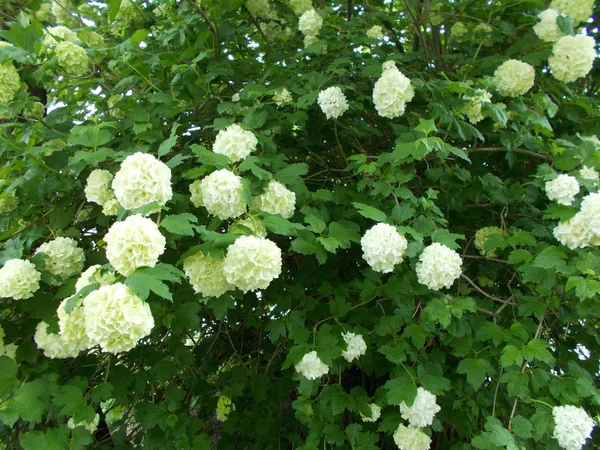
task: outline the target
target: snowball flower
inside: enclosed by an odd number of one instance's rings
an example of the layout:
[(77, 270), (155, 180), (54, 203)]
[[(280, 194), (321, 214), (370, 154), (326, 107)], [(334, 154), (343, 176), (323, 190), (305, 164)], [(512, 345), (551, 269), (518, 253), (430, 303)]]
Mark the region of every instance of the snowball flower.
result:
[(595, 45), (595, 41), (593, 37), (580, 34), (576, 36), (565, 36), (559, 39), (555, 44), (553, 48), (553, 55), (549, 57), (548, 62), (551, 70), (554, 77), (561, 81), (567, 82), (571, 82), (588, 74), (592, 68), (594, 60), (596, 56)]
[(75, 346), (62, 339), (62, 337), (58, 334), (49, 334), (47, 330), (48, 324), (42, 321), (37, 326), (34, 336), (34, 340), (39, 348), (44, 352), (45, 356), (52, 359), (61, 358), (69, 358), (76, 357), (79, 353), (79, 349)]
[(219, 131), (213, 145), (213, 151), (218, 154), (226, 155), (233, 163), (244, 159), (251, 153), (256, 150), (258, 142), (256, 137), (252, 131), (242, 129), (238, 124), (229, 125), (226, 130)]
[(590, 231), (597, 236), (600, 237), (600, 193), (592, 193), (584, 197), (582, 201), (580, 211), (577, 215), (580, 215)]
[(560, 223), (554, 228), (553, 233), (556, 239), (561, 243), (571, 249), (582, 248), (594, 245), (600, 245), (600, 236), (593, 233), (589, 226), (589, 223), (585, 216), (580, 213), (578, 213), (568, 221)]
[(461, 268), (462, 260), (457, 252), (439, 243), (433, 243), (424, 249), (419, 258), (419, 261), (416, 266), (416, 272), (419, 283), (424, 285), (431, 289), (436, 291), (444, 287), (450, 288), (453, 283), (462, 273)]
[(89, 338), (86, 332), (85, 323), (84, 312), (81, 306), (83, 300), (79, 299), (71, 312), (67, 313), (64, 308), (70, 297), (61, 302), (57, 310), (59, 330), (59, 335), (65, 344), (78, 352), (91, 348), (94, 344)]
[(563, 14), (570, 16), (573, 22), (573, 25), (577, 25), (582, 22), (586, 21), (593, 13), (594, 0), (552, 0), (550, 7), (558, 11)]
[(553, 436), (561, 447), (567, 450), (580, 450), (585, 444), (586, 440), (590, 437), (595, 424), (594, 420), (581, 408), (574, 406), (568, 405), (554, 407), (552, 411), (555, 423), (555, 427)]
[(538, 14), (539, 21), (533, 28), (536, 35), (545, 42), (555, 42), (565, 35), (560, 29), (556, 22), (560, 14), (557, 10), (550, 8)]
[(84, 191), (87, 200), (102, 206), (108, 201), (114, 198), (114, 194), (110, 186), (113, 179), (113, 175), (109, 171), (97, 169), (92, 171), (88, 177)]
[(419, 429), (411, 427), (407, 427), (403, 425), (399, 425), (393, 436), (394, 441), (400, 450), (426, 450), (430, 448), (431, 442), (431, 438)]
[(139, 340), (149, 335), (154, 326), (154, 320), (149, 305), (143, 301), (128, 287), (120, 282), (112, 285), (101, 287), (87, 296), (83, 302), (84, 319), (88, 337), (94, 343), (100, 345), (103, 351), (111, 353), (120, 353), (134, 348)]
[(498, 67), (494, 73), (494, 82), (500, 94), (504, 96), (515, 97), (525, 94), (533, 87), (535, 78), (535, 71), (532, 66), (524, 62), (514, 59), (510, 59)]
[(600, 181), (600, 174), (593, 168), (594, 167), (590, 168), (586, 166), (584, 166), (579, 170), (581, 178), (592, 180), (596, 182)]
[(295, 365), (296, 371), (303, 375), (306, 379), (313, 380), (319, 378), (329, 372), (329, 367), (322, 362), (318, 356), (316, 351), (311, 351), (303, 356), (300, 362)]
[(475, 124), (479, 122), (485, 118), (482, 112), (482, 103), (490, 103), (492, 95), (488, 91), (484, 90), (478, 90), (477, 95), (473, 96), (465, 96), (464, 99), (470, 101), (470, 102), (465, 111), (471, 123)]
[(329, 120), (331, 118), (336, 119), (344, 114), (344, 113), (349, 107), (348, 103), (344, 94), (340, 87), (334, 86), (336, 87), (330, 87), (320, 92), (317, 100), (318, 104)]
[(236, 409), (230, 398), (226, 396), (222, 395), (218, 399), (216, 411), (216, 416), (219, 421), (223, 422), (227, 420), (230, 413)]
[(59, 237), (51, 241), (43, 244), (37, 249), (35, 253), (44, 253), (47, 257), (44, 259), (45, 265), (43, 270), (51, 274), (62, 278), (66, 278), (82, 272), (85, 259), (85, 255), (83, 249), (79, 248), (75, 240), (67, 237)]
[(165, 251), (166, 240), (159, 230), (157, 225), (153, 221), (138, 214), (128, 217), (123, 221), (114, 223), (105, 236), (107, 258), (111, 265), (123, 276), (129, 276), (139, 267), (154, 267), (158, 261), (159, 256)]
[(64, 69), (65, 73), (70, 75), (81, 76), (87, 74), (89, 71), (89, 58), (85, 49), (75, 43), (68, 41), (64, 41), (56, 44), (55, 49), (55, 53), (57, 60), (59, 66)]
[(156, 202), (160, 205), (164, 205), (172, 198), (173, 194), (171, 186), (171, 171), (169, 167), (154, 157), (153, 155), (138, 152), (129, 156), (122, 162), (119, 170), (116, 174), (113, 180), (112, 185), (116, 198), (123, 207), (130, 210)]
[(356, 359), (365, 354), (367, 349), (367, 346), (362, 335), (350, 332), (342, 333), (342, 335), (347, 347), (342, 353), (341, 356), (349, 362), (351, 362)]
[(57, 23), (61, 24), (65, 24), (69, 26), (75, 27), (80, 26), (79, 21), (72, 15), (71, 15), (70, 11), (76, 10), (76, 6), (74, 4), (72, 0), (61, 0), (52, 2), (51, 12), (55, 17)]
[(461, 22), (457, 22), (451, 27), (450, 32), (450, 37), (454, 40), (458, 42), (462, 41), (463, 36), (467, 34), (468, 30), (466, 26)]
[(293, 101), (292, 95), (291, 94), (287, 88), (283, 88), (275, 93), (273, 97), (273, 100), (279, 108), (285, 104), (289, 103)]
[(361, 418), (363, 422), (375, 422), (380, 418), (381, 414), (381, 409), (378, 405), (374, 403), (370, 403), (368, 406), (370, 407), (371, 411), (371, 417), (364, 416), (359, 410), (359, 413)]
[(0, 297), (9, 297), (18, 300), (31, 298), (35, 292), (39, 289), (39, 283), (42, 275), (36, 269), (35, 265), (28, 261), (17, 259), (9, 259), (0, 270)]
[(76, 282), (75, 287), (75, 291), (78, 292), (84, 288), (92, 284), (97, 283), (101, 286), (112, 284), (116, 279), (115, 272), (109, 271), (104, 274), (101, 273), (101, 265), (93, 265), (86, 269), (80, 276)]
[(203, 205), (201, 188), (202, 180), (197, 180), (190, 184), (189, 188), (190, 194), (191, 194), (190, 199), (192, 203), (195, 207), (199, 207)]
[(367, 37), (375, 39), (382, 39), (383, 37), (383, 30), (381, 26), (380, 25), (376, 25), (372, 27), (366, 32)]
[(319, 33), (323, 23), (323, 19), (314, 9), (310, 9), (302, 14), (302, 15), (299, 19), (298, 29), (305, 35), (310, 35), (315, 36)]
[(45, 30), (43, 44), (47, 47), (54, 47), (59, 41), (54, 38), (58, 37), (63, 41), (77, 42), (78, 40), (77, 34), (66, 27), (61, 25), (62, 26), (51, 27)]
[(372, 269), (378, 272), (387, 273), (393, 271), (395, 265), (400, 263), (407, 248), (408, 243), (405, 237), (398, 233), (395, 227), (383, 223), (379, 223), (367, 231), (361, 239), (361, 245), (363, 253), (363, 257)]
[(580, 189), (580, 186), (575, 177), (561, 173), (558, 177), (545, 183), (545, 190), (549, 200), (553, 200), (562, 205), (571, 205)]
[(393, 61), (389, 61), (383, 64), (383, 71), (382, 75), (375, 84), (373, 92), (373, 100), (377, 111), (380, 116), (388, 118), (394, 118), (404, 115), (406, 104), (412, 100), (414, 96), (414, 90), (409, 79), (397, 69)]
[(264, 289), (268, 287), (272, 280), (278, 278), (281, 272), (282, 262), (281, 251), (274, 242), (268, 239), (254, 236), (242, 236), (229, 246), (224, 260), (223, 269), (227, 282), (245, 292), (257, 289)]
[(295, 209), (296, 196), (295, 193), (289, 190), (282, 184), (271, 179), (266, 189), (257, 199), (257, 208), (263, 211), (273, 214), (280, 214), (283, 218), (288, 219), (293, 216)]
[(289, 4), (292, 9), (296, 15), (301, 15), (313, 8), (311, 0), (289, 0)]
[(412, 427), (420, 428), (430, 426), (433, 422), (434, 417), (441, 408), (436, 402), (436, 396), (430, 392), (421, 387), (417, 388), (417, 394), (412, 405), (410, 407), (403, 401), (400, 405), (401, 414), (403, 419), (407, 420)]
[(82, 427), (86, 429), (88, 431), (93, 434), (97, 429), (99, 421), (99, 414), (95, 414), (94, 419), (90, 422), (83, 421), (81, 422), (75, 423), (73, 418), (72, 417), (68, 419), (67, 425), (69, 429), (73, 429), (77, 427)]
[(101, 48), (105, 46), (104, 38), (99, 34), (93, 31), (86, 30), (79, 33), (79, 39), (85, 44), (89, 47), (94, 48)]
[(484, 227), (480, 229), (476, 232), (474, 242), (476, 247), (481, 255), (486, 256), (494, 256), (495, 254), (494, 250), (485, 250), (485, 243), (490, 236), (495, 234), (504, 235), (504, 231), (498, 227), (493, 226), (491, 227)]
[(101, 205), (103, 206), (102, 213), (107, 216), (113, 216), (117, 215), (120, 206), (118, 200), (114, 198)]
[(4, 106), (5, 107), (10, 105), (15, 95), (19, 90), (21, 85), (21, 81), (18, 73), (11, 61), (6, 61), (4, 62), (0, 62), (0, 107)]
[(195, 197), (197, 201), (201, 198), (200, 202), (207, 210), (209, 214), (214, 215), (223, 220), (238, 217), (246, 212), (247, 204), (244, 198), (244, 188), (242, 182), (242, 178), (227, 169), (222, 169), (214, 172), (200, 181), (200, 195)]
[(218, 297), (235, 287), (228, 283), (223, 272), (223, 266), (224, 262), (215, 259), (200, 252), (195, 254), (186, 258), (183, 263), (183, 269), (187, 277), (195, 292), (201, 294), (203, 298), (214, 297)]

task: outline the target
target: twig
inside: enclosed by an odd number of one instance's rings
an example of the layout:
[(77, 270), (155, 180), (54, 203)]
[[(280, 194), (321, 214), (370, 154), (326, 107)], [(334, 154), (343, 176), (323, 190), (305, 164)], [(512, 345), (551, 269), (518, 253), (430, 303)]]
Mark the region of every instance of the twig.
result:
[(9, 236), (2, 242), (2, 245), (6, 242), (22, 232), (28, 229), (46, 217), (51, 213), (52, 213), (53, 209), (51, 209), (42, 215), (34, 221), (33, 221)]
[(260, 26), (258, 22), (253, 16), (248, 9), (244, 6), (243, 8), (248, 14), (254, 24), (259, 32), (262, 36), (266, 43), (272, 53), (275, 53), (275, 50), (269, 41), (267, 37)]
[(504, 147), (482, 147), (478, 148), (467, 149), (464, 151), (470, 153), (479, 152), (512, 152), (525, 154), (534, 157), (548, 161), (552, 161), (552, 157), (538, 153), (520, 148), (516, 148), (512, 150)]
[(496, 258), (482, 256), (472, 255), (462, 255), (462, 257), (470, 259), (486, 260), (491, 261), (507, 264), (509, 264), (509, 262), (508, 261)]
[(208, 17), (206, 13), (202, 7), (194, 0), (189, 0), (192, 5), (197, 9), (202, 17), (209, 27), (211, 31), (213, 38), (213, 50), (215, 56), (219, 56), (219, 51), (218, 36), (216, 27)]
[(501, 299), (503, 298), (496, 297), (486, 292), (474, 283), (470, 278), (463, 274), (461, 274), (461, 277), (465, 279), (473, 288), (486, 297), (491, 300), (497, 302), (504, 304), (507, 304), (514, 305), (514, 301), (513, 303), (509, 298), (509, 300)]

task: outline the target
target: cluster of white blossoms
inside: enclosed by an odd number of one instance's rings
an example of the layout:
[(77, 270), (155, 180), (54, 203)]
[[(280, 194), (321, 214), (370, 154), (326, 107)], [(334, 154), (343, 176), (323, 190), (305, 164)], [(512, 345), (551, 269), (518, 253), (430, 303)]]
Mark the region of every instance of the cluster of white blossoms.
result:
[(515, 97), (525, 94), (533, 87), (535, 78), (535, 71), (532, 66), (524, 62), (514, 59), (510, 59), (498, 67), (494, 73), (494, 83), (502, 96)]
[(363, 422), (375, 422), (380, 418), (381, 414), (381, 409), (378, 405), (374, 403), (370, 403), (368, 406), (370, 407), (371, 412), (371, 416), (369, 417), (365, 416), (359, 411), (360, 416)]
[(600, 193), (592, 193), (583, 198), (580, 210), (576, 215), (567, 221), (559, 224), (553, 231), (555, 238), (564, 245), (572, 249), (600, 245)]
[(375, 84), (373, 92), (373, 100), (377, 111), (380, 116), (388, 118), (394, 118), (402, 116), (405, 112), (406, 104), (412, 100), (414, 96), (414, 91), (410, 79), (400, 72), (393, 61), (388, 61), (383, 64), (383, 71), (382, 75)]
[(582, 22), (586, 21), (593, 13), (594, 0), (552, 0), (549, 7), (556, 10), (561, 13), (570, 16), (573, 22), (573, 25), (577, 25)]
[(477, 95), (471, 96), (465, 96), (464, 99), (470, 102), (467, 107), (465, 111), (468, 117), (469, 121), (473, 124), (477, 123), (484, 119), (484, 116), (482, 112), (482, 103), (491, 103), (492, 94), (485, 90), (481, 89), (477, 91)]
[(273, 96), (273, 100), (276, 104), (279, 107), (292, 102), (293, 98), (290, 92), (287, 88), (283, 88), (275, 93)]
[[(83, 250), (77, 246), (77, 242), (73, 239), (68, 237), (59, 237), (51, 241), (43, 244), (36, 250), (35, 254), (42, 253), (46, 255), (45, 262), (44, 271), (61, 278), (66, 278), (82, 272), (85, 260), (85, 255)], [(58, 281), (54, 281), (53, 284), (58, 284)]]
[(18, 73), (11, 61), (0, 62), (0, 107), (5, 106), (9, 106), (21, 86), (21, 81)]
[(213, 258), (200, 252), (186, 258), (183, 263), (183, 269), (187, 277), (195, 292), (201, 294), (203, 298), (213, 297), (217, 297), (234, 288), (226, 279), (223, 270), (224, 262)]
[(68, 419), (67, 425), (69, 429), (73, 429), (77, 427), (82, 427), (88, 431), (93, 434), (97, 429), (99, 422), (99, 414), (95, 414), (94, 418), (93, 418), (92, 422), (88, 422), (84, 421), (76, 423), (72, 417)]
[(72, 350), (73, 358), (81, 351), (91, 348), (94, 344), (86, 333), (84, 311), (82, 307), (83, 299), (78, 299), (76, 305), (70, 313), (67, 313), (64, 308), (70, 297), (61, 302), (57, 310), (59, 330), (59, 335), (65, 345)]
[(216, 416), (219, 421), (223, 422), (227, 420), (230, 413), (236, 409), (235, 405), (234, 405), (229, 397), (222, 395), (218, 399), (216, 411)]
[(267, 236), (267, 231), (265, 226), (260, 219), (259, 220), (256, 216), (252, 216), (238, 221), (233, 225), (241, 225), (251, 230), (252, 234), (259, 237), (263, 237), (263, 238)]
[(565, 36), (561, 38), (554, 44), (553, 51), (553, 55), (549, 57), (548, 62), (551, 70), (554, 77), (561, 81), (567, 82), (571, 82), (585, 76), (589, 73), (593, 66), (594, 59), (596, 58), (595, 41), (593, 37), (581, 34), (574, 36)]
[(89, 285), (97, 283), (101, 286), (112, 284), (117, 278), (113, 271), (109, 271), (102, 273), (100, 265), (92, 265), (85, 270), (80, 276), (76, 282), (75, 287), (75, 291), (78, 292)]
[(595, 181), (596, 182), (600, 181), (600, 175), (595, 169), (594, 167), (590, 168), (584, 165), (579, 171), (581, 178)]
[(300, 362), (295, 365), (295, 370), (308, 379), (311, 380), (317, 379), (328, 373), (329, 373), (329, 367), (322, 362), (318, 356), (316, 351), (311, 351), (303, 356)]
[(367, 37), (374, 39), (382, 39), (383, 37), (383, 30), (381, 26), (379, 25), (373, 25), (366, 33)]
[(489, 256), (491, 257), (495, 255), (495, 250), (485, 250), (485, 243), (490, 236), (495, 234), (504, 235), (504, 231), (498, 227), (492, 226), (490, 227), (484, 227), (478, 230), (475, 235), (474, 243), (480, 254), (484, 256)]
[(166, 240), (159, 230), (157, 225), (153, 221), (138, 214), (128, 217), (123, 221), (114, 223), (105, 236), (107, 258), (111, 265), (123, 276), (130, 276), (138, 267), (154, 267), (158, 261), (159, 256), (165, 251)]
[(533, 28), (536, 35), (545, 42), (555, 42), (565, 35), (557, 24), (557, 18), (561, 15), (556, 9), (549, 8), (538, 14), (539, 21)]
[(545, 189), (548, 199), (563, 205), (571, 205), (576, 196), (579, 192), (580, 186), (575, 177), (564, 174), (560, 174), (554, 179), (545, 183)]
[(400, 450), (429, 450), (431, 443), (431, 438), (418, 428), (408, 427), (401, 424), (396, 430), (393, 435), (394, 441)]
[(362, 335), (350, 332), (342, 333), (342, 335), (347, 347), (342, 353), (341, 356), (349, 362), (353, 361), (366, 353), (367, 346)]
[(213, 145), (213, 150), (215, 153), (225, 155), (233, 162), (237, 162), (245, 158), (256, 149), (258, 142), (256, 137), (252, 131), (242, 129), (238, 124), (232, 124), (224, 130), (219, 131)]
[(400, 404), (400, 411), (403, 419), (407, 420), (412, 427), (420, 428), (430, 426), (433, 422), (434, 416), (439, 412), (441, 408), (436, 402), (436, 396), (430, 392), (421, 387), (418, 387), (416, 396), (412, 405), (408, 406), (404, 401)]
[(94, 344), (98, 344), (104, 352), (117, 353), (127, 351), (133, 348), (139, 340), (149, 335), (154, 326), (154, 320), (149, 305), (143, 301), (128, 287), (120, 282), (112, 285), (103, 286), (89, 294), (83, 301), (84, 322), (87, 335)]
[(380, 223), (367, 230), (361, 240), (361, 245), (363, 253), (363, 257), (372, 269), (378, 272), (387, 273), (393, 271), (395, 265), (401, 263), (408, 244), (406, 238), (397, 232), (395, 227), (384, 223)]
[(312, 1), (310, 0), (289, 0), (289, 5), (292, 9), (296, 15), (301, 15), (313, 8)]
[(247, 208), (247, 203), (244, 197), (244, 188), (242, 182), (242, 178), (227, 169), (221, 169), (211, 173), (211, 174), (201, 180), (199, 186), (199, 195), (192, 193), (192, 201), (205, 207), (209, 214), (216, 216), (223, 220), (232, 218), (236, 218), (245, 213)]
[(322, 26), (323, 22), (322, 18), (313, 8), (303, 13), (299, 19), (299, 23), (298, 25), (299, 29), (305, 36), (305, 47), (306, 47), (315, 42)]
[(264, 289), (268, 287), (270, 283), (280, 275), (282, 266), (282, 256), (281, 251), (274, 242), (268, 239), (255, 236), (240, 236), (233, 244), (228, 247), (223, 266), (223, 272), (228, 283), (236, 287), (244, 292), (257, 289)]
[[(111, 187), (113, 176), (110, 172), (106, 170), (96, 169), (91, 172), (87, 179), (84, 191), (87, 200), (102, 206), (109, 212), (113, 212), (113, 204), (118, 209), (119, 204)], [(110, 216), (114, 214), (106, 214)]]
[(459, 278), (462, 272), (461, 268), (462, 260), (457, 252), (440, 243), (433, 243), (424, 249), (419, 257), (419, 261), (416, 266), (416, 272), (419, 283), (424, 285), (431, 289), (436, 291), (444, 287), (450, 288), (454, 281)]
[(52, 359), (59, 358), (71, 358), (75, 357), (79, 354), (79, 350), (74, 346), (69, 344), (57, 333), (48, 333), (48, 324), (42, 321), (38, 323), (34, 336), (34, 340), (39, 348), (43, 350), (45, 356)]
[(579, 450), (584, 446), (587, 439), (591, 436), (595, 423), (593, 419), (581, 408), (574, 406), (569, 405), (554, 407), (552, 411), (554, 419), (555, 425), (553, 437), (557, 440), (559, 445), (566, 450)]
[(56, 46), (59, 41), (55, 38), (58, 37), (62, 41), (78, 42), (77, 34), (65, 26), (60, 25), (55, 27), (50, 27), (44, 31), (44, 38), (43, 43), (46, 47), (51, 48)]
[(56, 44), (54, 50), (58, 65), (63, 69), (66, 74), (70, 75), (81, 76), (87, 74), (89, 71), (89, 65), (90, 63), (88, 55), (84, 48), (70, 41), (63, 41)]
[(266, 189), (261, 195), (256, 198), (256, 207), (261, 210), (273, 214), (278, 214), (287, 219), (291, 218), (295, 211), (296, 197), (295, 193), (286, 188), (283, 184), (274, 180), (271, 180)]
[(133, 209), (150, 204), (154, 202), (160, 205), (164, 205), (172, 198), (173, 194), (171, 186), (171, 171), (169, 167), (154, 157), (153, 155), (138, 152), (127, 157), (122, 163), (112, 182), (112, 187), (119, 203), (126, 209)]
[(330, 87), (320, 92), (317, 101), (319, 106), (328, 119), (332, 118), (336, 119), (344, 114), (344, 112), (348, 110), (349, 105), (345, 96), (340, 87), (334, 86), (335, 87)]
[(31, 298), (38, 289), (41, 278), (41, 274), (36, 270), (36, 266), (32, 263), (28, 261), (17, 259), (9, 259), (0, 270), (0, 297), (11, 298), (18, 300)]

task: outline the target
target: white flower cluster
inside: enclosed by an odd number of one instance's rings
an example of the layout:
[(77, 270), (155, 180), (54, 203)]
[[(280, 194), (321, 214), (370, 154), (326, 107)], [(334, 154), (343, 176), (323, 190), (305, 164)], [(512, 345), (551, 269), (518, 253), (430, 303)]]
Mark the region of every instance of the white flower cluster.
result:
[(557, 10), (550, 8), (541, 12), (538, 16), (540, 20), (533, 28), (536, 35), (545, 42), (555, 42), (565, 35), (560, 29), (557, 23), (557, 19), (560, 15)]
[(273, 96), (273, 100), (279, 108), (280, 107), (293, 101), (293, 100), (292, 96), (290, 92), (287, 88), (283, 88), (283, 89), (277, 91)]
[(282, 184), (271, 179), (266, 189), (256, 200), (256, 207), (261, 210), (273, 214), (280, 214), (283, 218), (288, 219), (292, 217), (295, 211), (295, 207), (296, 197), (295, 193), (289, 190)]
[(226, 130), (219, 131), (213, 145), (213, 150), (215, 153), (225, 155), (233, 162), (237, 162), (245, 158), (256, 149), (258, 142), (256, 137), (252, 131), (242, 129), (238, 124), (229, 125)]
[(470, 102), (465, 111), (468, 117), (469, 121), (473, 124), (477, 123), (484, 119), (484, 116), (482, 112), (482, 103), (491, 103), (492, 94), (485, 90), (479, 89), (476, 96), (465, 96), (464, 99)]
[(322, 18), (313, 8), (303, 13), (299, 19), (299, 29), (305, 36), (305, 48), (316, 40), (322, 26), (323, 22)]
[(64, 345), (70, 349), (74, 357), (81, 351), (91, 348), (94, 344), (87, 335), (85, 325), (84, 309), (81, 307), (83, 300), (79, 299), (71, 312), (67, 313), (64, 308), (70, 297), (61, 302), (57, 310), (59, 330), (59, 335)]
[(600, 193), (593, 193), (586, 196), (582, 201), (580, 211), (568, 221), (561, 223), (555, 228), (553, 233), (556, 239), (564, 245), (572, 249), (600, 245)]
[(441, 410), (440, 406), (436, 402), (436, 396), (430, 392), (421, 387), (418, 387), (416, 397), (413, 403), (410, 407), (403, 401), (400, 405), (401, 414), (403, 419), (407, 420), (412, 427), (420, 428), (430, 426), (433, 422), (434, 416)]
[(494, 82), (500, 94), (504, 96), (515, 97), (525, 94), (533, 87), (535, 78), (535, 71), (532, 66), (524, 62), (514, 59), (510, 59), (498, 67), (494, 73)]
[(596, 182), (600, 181), (600, 175), (595, 169), (594, 167), (590, 168), (584, 165), (579, 171), (581, 177), (584, 179), (592, 180)]
[(227, 169), (222, 169), (214, 172), (202, 179), (199, 185), (199, 195), (192, 192), (192, 202), (196, 205), (201, 205), (205, 207), (210, 215), (214, 215), (223, 220), (238, 217), (246, 212), (247, 207), (247, 203), (244, 197), (244, 188), (242, 182), (242, 178)]
[(349, 362), (353, 361), (366, 353), (367, 346), (362, 335), (350, 332), (342, 333), (342, 335), (347, 347), (342, 353), (341, 356)]
[(93, 265), (86, 269), (80, 276), (76, 282), (75, 287), (75, 291), (78, 292), (89, 285), (97, 283), (101, 286), (112, 284), (117, 278), (113, 271), (109, 271), (103, 274), (102, 273), (100, 265)]
[(436, 291), (444, 287), (450, 288), (454, 281), (460, 276), (462, 272), (461, 268), (462, 260), (457, 252), (439, 243), (433, 243), (424, 249), (419, 258), (419, 261), (416, 266), (416, 272), (419, 283), (424, 285), (431, 289)]
[(99, 421), (99, 414), (95, 414), (94, 418), (93, 418), (92, 422), (88, 422), (84, 421), (76, 423), (72, 417), (68, 419), (67, 425), (69, 429), (73, 429), (77, 427), (82, 427), (88, 431), (93, 434), (97, 429)]
[(308, 379), (311, 380), (317, 379), (326, 374), (329, 373), (329, 367), (322, 362), (318, 356), (316, 351), (311, 351), (303, 356), (300, 362), (295, 365), (295, 370)]
[(573, 25), (577, 25), (582, 22), (586, 21), (593, 13), (594, 0), (553, 0), (550, 4), (550, 8), (554, 9), (563, 14), (570, 16), (573, 22)]
[(361, 239), (361, 245), (363, 253), (363, 257), (372, 269), (378, 272), (387, 273), (393, 271), (395, 265), (402, 262), (404, 253), (406, 251), (408, 243), (405, 237), (398, 233), (395, 227), (383, 223), (379, 223), (367, 231)]
[(289, 4), (292, 9), (296, 15), (301, 15), (313, 8), (311, 0), (289, 0)]
[(371, 411), (371, 415), (370, 417), (364, 416), (360, 411), (359, 413), (361, 418), (363, 422), (375, 422), (380, 418), (381, 414), (381, 409), (378, 405), (374, 403), (370, 403), (368, 406), (370, 407)]
[(107, 258), (111, 265), (123, 276), (129, 276), (139, 267), (154, 267), (158, 261), (159, 256), (165, 251), (166, 240), (159, 230), (157, 225), (151, 220), (140, 215), (128, 216), (124, 221), (114, 223), (105, 236)]
[(274, 242), (268, 239), (254, 236), (240, 236), (233, 244), (229, 246), (224, 260), (223, 271), (227, 282), (245, 292), (257, 289), (264, 289), (268, 287), (272, 280), (278, 278), (281, 272), (282, 264), (282, 258), (281, 251)]
[[(77, 242), (73, 239), (68, 237), (59, 237), (51, 241), (43, 244), (36, 250), (35, 254), (42, 253), (46, 255), (45, 262), (44, 271), (61, 278), (66, 278), (82, 272), (85, 260), (85, 255), (83, 250), (77, 246)], [(53, 284), (58, 284), (58, 281), (54, 281)]]
[(70, 358), (75, 357), (79, 354), (79, 350), (74, 346), (69, 344), (57, 333), (48, 333), (48, 324), (42, 321), (37, 326), (34, 336), (34, 340), (39, 348), (43, 350), (45, 356), (52, 359), (61, 358)]
[(127, 157), (122, 163), (112, 182), (112, 187), (119, 203), (126, 209), (135, 209), (155, 202), (160, 205), (164, 205), (172, 198), (173, 194), (171, 186), (171, 171), (169, 167), (154, 157), (153, 155), (138, 152)]
[(35, 265), (28, 261), (17, 259), (9, 259), (0, 270), (0, 297), (6, 297), (18, 300), (31, 298), (39, 288), (39, 283), (41, 279), (41, 274), (36, 269)]
[(216, 416), (219, 421), (223, 422), (227, 420), (230, 413), (236, 409), (235, 405), (234, 405), (229, 397), (222, 395), (218, 399), (216, 411)]
[(117, 210), (118, 208), (118, 202), (112, 189), (111, 188), (111, 183), (113, 179), (113, 175), (107, 170), (96, 169), (91, 172), (87, 179), (84, 191), (87, 200), (107, 208), (110, 208), (112, 204), (116, 202)]
[(89, 294), (83, 301), (84, 322), (87, 335), (94, 344), (99, 344), (103, 351), (111, 353), (117, 353), (130, 350), (136, 345), (139, 340), (149, 335), (154, 326), (154, 320), (149, 305), (136, 296), (127, 286), (121, 283), (117, 283), (109, 286), (103, 286)]
[(492, 226), (490, 227), (484, 227), (478, 230), (475, 235), (474, 243), (480, 254), (484, 256), (489, 256), (491, 257), (495, 255), (495, 250), (485, 250), (485, 243), (490, 236), (495, 234), (504, 235), (504, 231), (498, 227)]
[(223, 270), (224, 263), (200, 252), (186, 258), (183, 263), (183, 269), (187, 277), (195, 292), (201, 294), (203, 298), (213, 297), (217, 297), (234, 288), (226, 279)]
[(575, 177), (564, 174), (560, 174), (555, 179), (545, 183), (545, 190), (549, 199), (563, 205), (571, 205), (576, 196), (580, 190), (580, 186)]
[(9, 106), (17, 92), (20, 90), (21, 82), (19, 75), (11, 61), (5, 61), (0, 63), (0, 106)]
[(58, 37), (62, 41), (78, 42), (77, 34), (64, 26), (60, 25), (55, 27), (51, 27), (44, 31), (44, 38), (43, 43), (46, 47), (50, 48), (55, 47), (59, 41), (55, 38)]
[(90, 62), (86, 50), (80, 46), (70, 41), (57, 42), (54, 49), (58, 64), (62, 68), (66, 74), (80, 76), (87, 74), (89, 71), (89, 66)]
[(549, 57), (548, 62), (551, 70), (554, 77), (561, 81), (567, 82), (571, 82), (587, 75), (592, 68), (595, 57), (596, 59), (595, 41), (593, 37), (580, 34), (576, 36), (565, 36), (559, 39), (555, 44), (553, 48), (553, 55)]
[(344, 94), (340, 88), (336, 86), (330, 87), (320, 92), (317, 101), (319, 106), (328, 119), (332, 118), (336, 119), (344, 114), (344, 113), (349, 107), (349, 105)]
[(429, 450), (431, 443), (431, 438), (418, 428), (408, 427), (400, 424), (393, 435), (394, 441), (400, 450)]
[(382, 39), (383, 37), (383, 30), (381, 26), (379, 25), (373, 25), (366, 33), (367, 37), (374, 39)]
[(388, 61), (383, 64), (383, 71), (382, 75), (375, 84), (373, 92), (373, 100), (377, 111), (380, 116), (388, 118), (394, 118), (402, 116), (405, 112), (406, 104), (413, 100), (414, 92), (410, 79), (400, 72), (393, 61)]
[(574, 406), (569, 405), (553, 407), (553, 414), (555, 425), (553, 437), (557, 440), (559, 445), (566, 450), (580, 450), (585, 444), (586, 440), (590, 437), (595, 424), (593, 419), (581, 408)]

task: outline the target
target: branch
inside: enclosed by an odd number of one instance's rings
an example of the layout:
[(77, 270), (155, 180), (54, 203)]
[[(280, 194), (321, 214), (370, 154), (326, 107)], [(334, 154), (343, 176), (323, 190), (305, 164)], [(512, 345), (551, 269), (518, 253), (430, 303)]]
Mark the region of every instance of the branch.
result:
[(254, 24), (259, 32), (262, 36), (265, 41), (271, 52), (275, 53), (275, 50), (269, 41), (267, 37), (260, 26), (260, 25), (247, 8), (244, 6), (243, 8), (248, 14)]
[(469, 153), (480, 152), (512, 152), (525, 154), (534, 157), (548, 161), (552, 161), (552, 157), (524, 149), (518, 148), (511, 150), (507, 148), (503, 147), (482, 147), (480, 148), (476, 148), (466, 149), (465, 151)]
[(507, 304), (514, 305), (514, 303), (510, 299), (508, 300), (493, 296), (494, 295), (489, 294), (483, 290), (473, 282), (470, 278), (463, 274), (461, 274), (461, 277), (465, 279), (474, 289), (487, 298), (493, 301), (498, 302), (503, 304)]
[(213, 41), (214, 55), (219, 57), (219, 53), (218, 36), (217, 31), (215, 25), (211, 22), (203, 8), (194, 0), (189, 0), (192, 5), (197, 9), (202, 17), (209, 27), (211, 31), (213, 37)]

